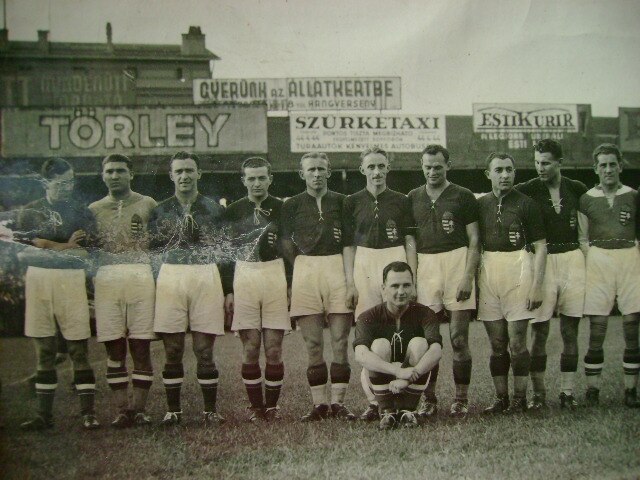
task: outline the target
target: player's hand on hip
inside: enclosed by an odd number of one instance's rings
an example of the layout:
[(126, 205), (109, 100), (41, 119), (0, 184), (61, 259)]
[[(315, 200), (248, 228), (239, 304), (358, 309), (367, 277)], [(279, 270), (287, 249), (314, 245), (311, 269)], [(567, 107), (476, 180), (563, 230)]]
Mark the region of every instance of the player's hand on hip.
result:
[(358, 302), (359, 297), (359, 293), (354, 284), (347, 284), (346, 299), (346, 307), (350, 309), (355, 309)]
[(526, 303), (527, 310), (532, 311), (540, 307), (542, 303), (542, 290), (540, 286), (533, 285), (530, 290), (527, 299), (527, 305)]
[(465, 277), (460, 283), (457, 290), (456, 297), (456, 301), (460, 302), (468, 300), (471, 296), (473, 280), (472, 278)]

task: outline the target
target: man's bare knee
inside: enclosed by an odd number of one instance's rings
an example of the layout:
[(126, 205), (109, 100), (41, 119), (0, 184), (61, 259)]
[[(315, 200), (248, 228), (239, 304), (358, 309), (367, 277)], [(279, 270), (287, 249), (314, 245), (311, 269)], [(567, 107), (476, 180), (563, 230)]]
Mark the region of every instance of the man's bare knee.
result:
[(88, 346), (86, 340), (78, 340), (76, 341), (68, 341), (68, 347), (69, 355), (71, 359), (74, 366), (74, 370), (80, 370), (91, 369), (88, 360)]
[(152, 371), (152, 366), (150, 350), (150, 340), (134, 339), (129, 339), (129, 346), (135, 370)]
[(417, 365), (420, 360), (426, 353), (429, 347), (428, 343), (425, 338), (418, 337), (414, 337), (409, 343), (407, 349), (407, 357), (410, 365), (413, 366)]
[(38, 367), (37, 365), (38, 370), (51, 370), (55, 369), (55, 362), (57, 351), (56, 337), (45, 337), (43, 338), (34, 338), (34, 343), (36, 348)]
[(370, 348), (371, 351), (383, 360), (388, 362), (391, 358), (391, 343), (386, 339), (380, 338), (374, 340)]
[(184, 341), (183, 337), (179, 337), (171, 335), (163, 335), (163, 341), (165, 352), (166, 359), (166, 363), (174, 364), (181, 363), (183, 358), (184, 350)]

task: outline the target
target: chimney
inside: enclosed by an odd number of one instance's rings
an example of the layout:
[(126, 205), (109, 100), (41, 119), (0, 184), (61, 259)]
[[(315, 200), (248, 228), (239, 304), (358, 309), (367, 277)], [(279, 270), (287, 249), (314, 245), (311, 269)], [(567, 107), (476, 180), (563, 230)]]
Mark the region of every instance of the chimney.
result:
[(39, 30), (37, 31), (38, 35), (38, 46), (41, 51), (49, 52), (49, 42), (48, 38), (49, 32), (48, 30)]
[(4, 50), (8, 49), (9, 45), (8, 33), (8, 29), (4, 28), (0, 30), (0, 50)]
[(187, 34), (182, 34), (181, 54), (187, 56), (194, 56), (206, 54), (205, 39), (205, 35), (203, 35), (199, 26), (190, 26)]
[(112, 32), (112, 26), (110, 22), (107, 22), (106, 27), (107, 44), (107, 48), (109, 51), (113, 51)]

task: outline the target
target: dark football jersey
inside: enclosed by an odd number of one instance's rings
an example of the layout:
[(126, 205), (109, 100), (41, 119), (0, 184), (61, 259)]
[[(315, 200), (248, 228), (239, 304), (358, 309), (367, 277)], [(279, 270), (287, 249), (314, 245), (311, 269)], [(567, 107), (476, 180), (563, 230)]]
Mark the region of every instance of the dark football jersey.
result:
[[(19, 211), (14, 227), (14, 237), (18, 242), (30, 244), (36, 238), (53, 241), (59, 243), (66, 243), (75, 231), (82, 230), (86, 233), (87, 237), (82, 246), (87, 247), (91, 246), (95, 240), (96, 227), (93, 215), (87, 207), (75, 200), (62, 201), (50, 203), (45, 197), (28, 204)], [(43, 268), (80, 269), (85, 267), (85, 261), (74, 254), (74, 249), (59, 251), (40, 249), (30, 249), (22, 252), (21, 258), (29, 265)]]
[(375, 197), (366, 188), (345, 198), (343, 213), (345, 229), (345, 245), (380, 249), (405, 245), (405, 236), (412, 233), (413, 222), (408, 198), (402, 193), (387, 189)]
[(152, 211), (148, 226), (150, 235), (150, 248), (162, 254), (164, 263), (175, 264), (202, 264), (219, 263), (224, 260), (224, 252), (229, 242), (228, 235), (223, 231), (224, 221), (224, 208), (213, 200), (199, 194), (194, 202), (186, 210), (175, 196), (163, 201)]
[(514, 251), (526, 248), (531, 248), (532, 243), (539, 240), (545, 239), (544, 223), (539, 208), (532, 199), (514, 189), (513, 189), (500, 200), (491, 192), (483, 196), (478, 200), (479, 208), (479, 230), (482, 247), (486, 251)]
[(279, 233), (280, 216), (283, 203), (280, 199), (269, 196), (258, 206), (247, 197), (245, 197), (229, 205), (225, 212), (226, 221), (230, 229), (231, 238), (236, 252), (235, 259), (246, 261), (270, 261), (281, 257), (278, 246), (277, 237)]
[(590, 245), (608, 249), (616, 249), (633, 247), (635, 245), (636, 231), (635, 219), (637, 214), (636, 209), (636, 200), (637, 194), (636, 190), (624, 185), (617, 190), (611, 207), (600, 186), (595, 187), (586, 192), (580, 199), (580, 211), (588, 218), (588, 237)]
[(540, 208), (545, 226), (548, 253), (553, 254), (571, 251), (579, 248), (578, 233), (578, 221), (579, 199), (587, 191), (587, 187), (581, 182), (561, 177), (560, 190), (560, 213), (556, 211), (547, 186), (538, 178), (516, 185), (516, 189), (533, 199)]
[(363, 345), (370, 348), (375, 339), (382, 338), (389, 340), (392, 346), (392, 361), (403, 361), (410, 341), (416, 337), (421, 337), (426, 339), (429, 345), (436, 343), (442, 345), (442, 338), (440, 334), (439, 319), (436, 313), (428, 307), (418, 303), (411, 303), (400, 319), (400, 326), (396, 329), (396, 320), (387, 308), (386, 304), (382, 303), (363, 312), (358, 318), (356, 325), (353, 346)]
[(343, 242), (342, 208), (345, 195), (328, 190), (321, 200), (321, 210), (318, 209), (316, 199), (305, 191), (285, 201), (282, 208), (281, 219), (281, 238), (291, 240), (300, 254), (311, 256), (324, 256), (342, 253)]
[(469, 242), (466, 229), (467, 225), (478, 221), (478, 203), (473, 193), (466, 188), (450, 183), (435, 201), (431, 200), (424, 185), (413, 190), (409, 194), (414, 222), (416, 226), (416, 247), (418, 253), (432, 254), (445, 252), (468, 246)]

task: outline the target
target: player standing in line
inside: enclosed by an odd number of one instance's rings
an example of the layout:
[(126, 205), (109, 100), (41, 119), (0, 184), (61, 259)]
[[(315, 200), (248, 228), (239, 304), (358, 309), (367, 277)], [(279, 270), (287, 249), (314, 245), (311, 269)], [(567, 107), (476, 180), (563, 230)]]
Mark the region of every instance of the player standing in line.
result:
[(638, 373), (640, 369), (640, 353), (638, 341), (640, 310), (640, 296), (637, 291), (640, 284), (640, 254), (636, 243), (637, 191), (619, 182), (622, 169), (622, 156), (617, 146), (610, 144), (601, 144), (593, 151), (594, 169), (599, 178), (599, 184), (585, 193), (580, 199), (580, 210), (581, 244), (586, 252), (586, 292), (584, 312), (590, 319), (589, 349), (584, 359), (587, 382), (586, 400), (589, 405), (597, 405), (599, 401), (600, 378), (604, 362), (603, 345), (606, 333), (608, 319), (616, 299), (622, 317), (625, 348), (623, 357), (624, 379), (624, 402), (627, 407), (640, 409), (640, 401), (637, 396)]
[[(390, 168), (386, 152), (378, 147), (371, 147), (360, 154), (361, 164), (359, 170), (366, 178), (366, 187), (345, 199), (343, 211), (343, 223), (345, 227), (343, 251), (347, 286), (347, 303), (350, 308), (355, 308), (356, 320), (362, 312), (383, 302), (381, 286), (379, 282), (380, 274), (386, 265), (395, 261), (415, 261), (415, 241), (410, 231), (413, 226), (408, 198), (404, 194), (388, 189), (386, 178)], [(370, 421), (378, 419), (378, 409), (366, 372), (362, 370), (360, 379), (364, 391), (369, 401), (369, 407), (360, 415), (361, 420)]]
[(57, 385), (56, 358), (56, 323), (67, 342), (69, 355), (73, 363), (75, 388), (79, 396), (83, 427), (88, 430), (100, 427), (94, 412), (95, 376), (88, 360), (87, 339), (91, 336), (89, 310), (86, 292), (85, 260), (88, 253), (84, 248), (94, 233), (94, 222), (90, 210), (72, 198), (74, 183), (74, 173), (70, 164), (61, 158), (53, 158), (44, 162), (41, 175), (45, 186), (45, 198), (30, 203), (20, 211), (15, 225), (16, 239), (31, 246), (20, 252), (19, 258), (28, 265), (25, 283), (26, 308), (25, 321), (25, 335), (34, 339), (38, 362), (36, 377), (37, 417), (20, 425), (24, 430), (41, 430), (53, 427), (53, 400)]
[[(282, 345), (284, 333), (291, 328), (288, 311), (287, 296), (287, 285), (284, 263), (280, 252), (278, 234), (282, 201), (270, 195), (268, 191), (273, 179), (270, 162), (260, 157), (251, 157), (244, 161), (241, 168), (243, 185), (247, 188), (247, 196), (231, 204), (225, 212), (231, 231), (231, 238), (235, 239), (236, 254), (233, 291), (233, 301), (228, 304), (233, 307), (232, 331), (238, 331), (243, 345), (243, 361), (241, 373), (251, 406), (249, 420), (254, 423), (259, 419), (280, 420), (278, 401), (284, 377), (284, 366), (282, 362)], [(266, 362), (264, 377), (264, 397), (262, 383), (262, 373), (259, 362), (261, 343), (264, 343)]]
[[(479, 300), (478, 319), (483, 321), (491, 344), (490, 370), (493, 380), (497, 398), (493, 405), (485, 409), (484, 413), (523, 412), (528, 409), (526, 397), (530, 363), (530, 357), (527, 347), (527, 329), (529, 320), (535, 317), (535, 310), (541, 306), (546, 259), (546, 245), (543, 219), (538, 207), (532, 199), (514, 189), (515, 165), (513, 157), (503, 153), (492, 153), (488, 155), (486, 175), (492, 183), (492, 191), (479, 199), (479, 229), (481, 244), (483, 248), (479, 286)], [(514, 377), (513, 400), (510, 405), (508, 390), (508, 374), (510, 366)], [(532, 246), (535, 252), (533, 256), (529, 251)]]
[(585, 288), (585, 258), (579, 247), (578, 232), (578, 219), (579, 199), (588, 190), (584, 184), (561, 175), (561, 166), (563, 155), (561, 144), (553, 140), (544, 138), (534, 146), (535, 165), (538, 177), (527, 182), (516, 185), (516, 189), (534, 200), (542, 213), (545, 226), (548, 253), (546, 263), (542, 305), (531, 322), (531, 354), (530, 373), (533, 389), (533, 397), (528, 409), (539, 410), (546, 407), (546, 391), (544, 377), (547, 363), (546, 344), (550, 328), (550, 320), (556, 308), (560, 316), (560, 331), (563, 342), (563, 351), (560, 358), (561, 384), (560, 402), (561, 408), (576, 409), (577, 403), (573, 394), (578, 361), (578, 326), (583, 313)]
[(366, 311), (357, 318), (354, 345), (356, 360), (362, 365), (377, 399), (381, 418), (379, 426), (381, 430), (391, 429), (398, 423), (404, 427), (412, 427), (419, 426), (415, 411), (423, 391), (429, 381), (430, 373), (440, 360), (442, 353), (442, 338), (439, 332), (439, 318), (429, 307), (413, 302), (415, 291), (412, 270), (406, 262), (392, 262), (384, 268), (382, 274), (385, 302)]
[(193, 350), (197, 361), (197, 378), (201, 388), (204, 402), (204, 420), (206, 424), (218, 424), (224, 420), (216, 412), (217, 389), (219, 373), (214, 362), (213, 349), (216, 335), (224, 335), (224, 292), (216, 257), (213, 252), (213, 245), (220, 245), (224, 208), (198, 192), (198, 181), (202, 176), (197, 155), (182, 151), (175, 154), (170, 161), (170, 176), (175, 188), (174, 196), (159, 203), (152, 213), (149, 225), (151, 248), (162, 253), (163, 262), (157, 278), (154, 330), (163, 339), (166, 361), (162, 375), (167, 397), (168, 410), (162, 422), (165, 426), (180, 423), (182, 412), (180, 401), (184, 372), (182, 360), (184, 351), (185, 333), (189, 327), (192, 333)]
[[(438, 312), (445, 308), (450, 314), (450, 337), (453, 353), (453, 374), (455, 385), (455, 399), (450, 409), (450, 416), (465, 416), (468, 412), (468, 390), (471, 376), (472, 362), (468, 341), (469, 324), (472, 310), (476, 309), (475, 284), (475, 275), (479, 259), (478, 232), (478, 205), (474, 194), (469, 190), (452, 183), (446, 178), (451, 166), (448, 150), (442, 146), (433, 144), (423, 150), (421, 165), (427, 184), (410, 191), (408, 195), (412, 206), (413, 218), (416, 225), (416, 236), (417, 266), (417, 301)], [(437, 377), (434, 370), (419, 412), (423, 416), (431, 416), (437, 412), (437, 400), (435, 394), (435, 381)]]
[[(102, 160), (102, 178), (108, 190), (108, 195), (88, 206), (97, 222), (98, 270), (95, 279), (95, 299), (97, 340), (104, 343), (107, 353), (107, 379), (118, 414), (111, 426), (118, 428), (150, 424), (150, 417), (144, 413), (148, 395), (153, 379), (153, 371), (150, 352), (150, 341), (155, 338), (153, 327), (155, 292), (155, 285), (148, 252), (149, 239), (147, 230), (150, 214), (157, 204), (153, 198), (131, 191), (131, 182), (133, 178), (132, 161), (124, 155), (112, 154)], [(133, 405), (129, 406), (128, 389), (128, 374), (126, 365), (127, 343), (134, 363), (132, 375), (133, 393)]]
[[(342, 252), (343, 248), (342, 212), (344, 195), (328, 190), (327, 181), (331, 174), (329, 159), (325, 153), (313, 152), (302, 155), (299, 174), (307, 186), (305, 191), (285, 201), (282, 211), (281, 236), (285, 258), (294, 266), (292, 284), (290, 315), (298, 323), (307, 349), (308, 361), (307, 378), (310, 386), (314, 408), (301, 418), (304, 422), (320, 420), (330, 417), (353, 420), (357, 417), (343, 404), (350, 377), (350, 368), (348, 356), (348, 339), (353, 321), (352, 309), (347, 306), (345, 272)], [(327, 315), (333, 355), (333, 361), (329, 371), (324, 359), (323, 330), (325, 315)], [(329, 375), (331, 379), (330, 398), (327, 391)]]

